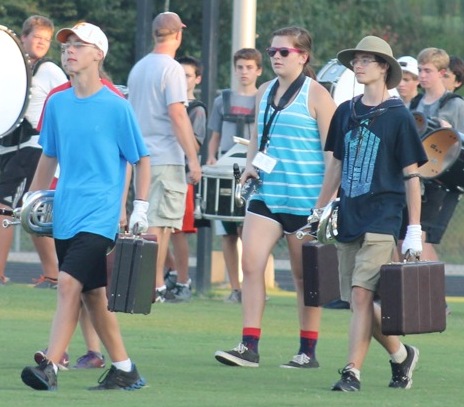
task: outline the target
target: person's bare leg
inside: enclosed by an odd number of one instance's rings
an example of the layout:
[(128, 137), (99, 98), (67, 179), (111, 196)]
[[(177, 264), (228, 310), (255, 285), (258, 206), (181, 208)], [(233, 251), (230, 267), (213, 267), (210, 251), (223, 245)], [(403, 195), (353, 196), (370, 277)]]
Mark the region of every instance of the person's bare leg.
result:
[(86, 306), (93, 325), (99, 337), (103, 343), (107, 351), (112, 362), (118, 362), (127, 360), (129, 358), (125, 348), (117, 319), (115, 313), (108, 311), (107, 306), (108, 303), (105, 288), (101, 287), (81, 294), (85, 305)]
[(86, 307), (84, 303), (82, 303), (80, 315), (79, 320), (80, 326), (86, 346), (87, 351), (92, 351), (97, 353), (101, 353), (100, 343), (100, 339), (92, 323), (90, 316)]
[[(3, 280), (5, 279), (5, 271), (9, 253), (13, 241), (14, 233), (14, 227), (4, 228), (0, 225), (0, 279)], [(0, 223), (5, 219), (11, 220), (11, 218), (9, 217), (0, 216)], [(3, 205), (2, 204), (2, 208), (11, 209)]]
[(232, 290), (240, 290), (239, 269), (239, 258), (238, 245), (237, 245), (239, 237), (236, 235), (223, 235), (222, 238), (222, 247), (224, 260), (225, 264), (228, 274), (230, 284)]
[(60, 272), (58, 277), (57, 302), (56, 311), (53, 319), (49, 342), (46, 357), (57, 365), (61, 359), (69, 344), (78, 322), (79, 315), (81, 304), (81, 299), (82, 284), (72, 276), (65, 272)]
[(155, 234), (157, 238), (158, 249), (157, 253), (156, 268), (155, 270), (156, 274), (156, 278), (155, 283), (156, 287), (162, 287), (164, 284), (164, 267), (169, 245), (171, 234), (171, 228), (150, 227), (148, 230), (148, 234)]
[(181, 284), (187, 284), (189, 279), (189, 250), (188, 239), (186, 234), (182, 232), (178, 232), (171, 235), (171, 241), (173, 246), (173, 250), (175, 261), (175, 266), (178, 274), (178, 278), (177, 282)]
[(56, 255), (55, 247), (53, 239), (48, 237), (31, 236), (34, 245), (36, 249), (40, 259), (44, 274), (44, 276), (53, 279), (58, 279), (58, 263)]

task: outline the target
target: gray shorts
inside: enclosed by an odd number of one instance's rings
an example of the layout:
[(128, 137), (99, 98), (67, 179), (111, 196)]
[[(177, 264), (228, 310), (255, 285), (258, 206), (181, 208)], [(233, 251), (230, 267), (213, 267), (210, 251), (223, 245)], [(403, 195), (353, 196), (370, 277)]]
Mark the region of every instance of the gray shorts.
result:
[(162, 166), (151, 166), (151, 182), (149, 196), (148, 222), (150, 227), (167, 227), (177, 229), (182, 229), (187, 189), (187, 185), (185, 173), (185, 167), (180, 165), (166, 165)]
[(391, 262), (395, 246), (395, 241), (392, 235), (372, 233), (367, 233), (363, 236), (350, 243), (337, 243), (337, 250), (339, 265), (340, 291), (342, 300), (351, 302), (351, 291), (353, 286), (358, 286), (374, 292), (377, 292), (380, 276), (380, 267), (384, 264)]

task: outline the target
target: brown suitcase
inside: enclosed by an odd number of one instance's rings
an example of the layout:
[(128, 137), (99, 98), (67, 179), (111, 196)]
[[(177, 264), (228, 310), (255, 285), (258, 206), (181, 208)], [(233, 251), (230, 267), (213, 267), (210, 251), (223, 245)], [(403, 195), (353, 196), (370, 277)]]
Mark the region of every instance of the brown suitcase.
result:
[(443, 332), (446, 327), (446, 312), (444, 264), (440, 262), (432, 262), (418, 261), (420, 262), (393, 263), (382, 266), (380, 272), (380, 288), (382, 333), (386, 335), (400, 335), (437, 332)]
[(340, 298), (337, 251), (335, 245), (331, 244), (325, 245), (315, 242), (308, 242), (303, 244), (302, 256), (303, 266), (304, 302), (306, 306), (321, 306)]
[[(128, 236), (120, 235), (116, 242), (114, 253), (113, 267), (111, 273), (111, 279), (109, 280), (108, 301), (108, 310), (116, 312), (149, 314), (151, 310), (152, 302), (153, 290), (155, 279), (155, 266), (157, 254), (157, 243), (138, 236)], [(107, 263), (111, 264), (111, 259), (107, 259)]]

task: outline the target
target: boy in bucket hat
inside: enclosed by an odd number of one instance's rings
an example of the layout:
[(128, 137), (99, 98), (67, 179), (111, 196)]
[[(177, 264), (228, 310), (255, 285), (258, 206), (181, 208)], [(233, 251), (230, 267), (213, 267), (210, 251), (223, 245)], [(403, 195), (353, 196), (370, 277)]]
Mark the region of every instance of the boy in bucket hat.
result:
[(410, 388), (412, 384), (412, 374), (419, 356), (419, 351), (414, 347), (402, 344), (397, 336), (386, 336), (381, 333), (380, 304), (374, 300), (379, 281), (381, 265), (391, 262), (400, 228), (402, 209), (406, 201), (409, 209), (409, 228), (401, 251), (417, 255), (421, 253), (420, 200), (420, 184), (417, 176), (418, 166), (427, 161), (412, 115), (399, 98), (389, 96), (388, 90), (397, 86), (402, 77), (402, 70), (387, 42), (375, 36), (367, 36), (361, 40), (355, 48), (341, 51), (337, 56), (340, 62), (354, 71), (357, 81), (364, 85), (364, 94), (343, 103), (337, 108), (330, 125), (325, 150), (333, 152), (333, 157), (326, 168), (323, 186), (316, 208), (324, 207), (340, 188), (340, 202), (337, 225), (338, 233), (337, 242), (341, 299), (351, 303), (352, 315), (349, 333), (349, 352), (346, 366), (340, 370), (341, 379), (331, 387), (333, 391), (360, 391), (360, 372), (373, 336), (389, 353), (392, 375), (389, 388)]
[(115, 314), (108, 311), (105, 287), (107, 283), (106, 266), (106, 252), (113, 244), (118, 230), (121, 205), (114, 203), (122, 201), (127, 162), (136, 166), (136, 198), (129, 226), (132, 231), (137, 224), (140, 233), (148, 229), (147, 214), (150, 164), (149, 155), (133, 111), (129, 103), (103, 85), (100, 79), (100, 67), (108, 50), (108, 42), (104, 33), (96, 26), (86, 23), (80, 23), (72, 28), (60, 30), (57, 34), (57, 39), (62, 45), (62, 62), (73, 81), (72, 87), (52, 95), (45, 107), (39, 143), (42, 147), (42, 154), (30, 190), (34, 191), (48, 189), (58, 164), (60, 168), (60, 179), (56, 188), (53, 205), (53, 234), (59, 266), (57, 305), (51, 329), (49, 343), (45, 356), (37, 366), (28, 366), (23, 369), (21, 378), (25, 384), (36, 390), (57, 390), (57, 365), (65, 350), (76, 327), (82, 300), (90, 315), (94, 326), (112, 359), (112, 366), (99, 380), (99, 384), (90, 390), (134, 390), (143, 387), (145, 383), (127, 353)]

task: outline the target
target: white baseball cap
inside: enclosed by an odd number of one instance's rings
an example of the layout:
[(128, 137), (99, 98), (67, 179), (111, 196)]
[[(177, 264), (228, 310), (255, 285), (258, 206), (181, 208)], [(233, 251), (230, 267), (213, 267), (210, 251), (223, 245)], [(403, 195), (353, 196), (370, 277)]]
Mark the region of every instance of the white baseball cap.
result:
[(95, 45), (98, 48), (103, 51), (105, 57), (108, 51), (108, 40), (106, 36), (103, 32), (98, 26), (88, 23), (84, 22), (80, 22), (71, 28), (64, 28), (58, 31), (56, 35), (56, 39), (61, 43), (65, 43), (71, 34), (75, 34), (78, 38), (87, 43)]
[(416, 76), (416, 78), (419, 74), (418, 69), (418, 63), (416, 59), (410, 56), (403, 56), (398, 59), (398, 63), (400, 64), (402, 70), (406, 72), (408, 72)]

